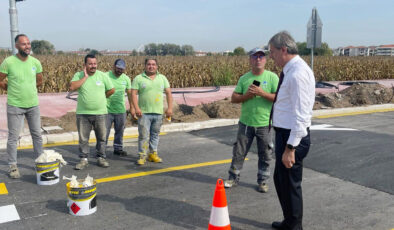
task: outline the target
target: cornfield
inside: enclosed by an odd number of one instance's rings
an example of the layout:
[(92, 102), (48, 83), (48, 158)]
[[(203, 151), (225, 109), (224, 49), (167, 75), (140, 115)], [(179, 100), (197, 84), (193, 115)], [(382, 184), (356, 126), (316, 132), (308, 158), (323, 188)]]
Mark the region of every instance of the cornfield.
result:
[[(197, 87), (220, 85), (235, 85), (239, 78), (241, 76), (250, 69), (247, 57), (210, 56), (208, 57), (178, 57), (167, 56), (163, 57), (157, 57), (159, 68), (159, 72), (167, 76), (172, 88)], [(365, 80), (388, 79), (394, 78), (394, 57), (323, 57), (317, 56), (314, 60), (314, 68), (315, 76), (317, 81), (334, 81)], [(43, 56), (36, 56), (41, 62), (44, 70), (43, 74), (44, 78), (43, 85), (39, 88), (39, 92), (43, 93), (64, 92), (68, 91), (69, 83), (75, 73), (82, 70), (83, 66), (83, 56), (65, 55), (47, 55)], [(145, 57), (140, 57), (124, 56), (127, 65), (125, 73), (132, 79), (143, 71)], [(98, 56), (98, 69), (105, 72), (112, 69), (114, 61), (120, 57), (110, 56)], [(281, 70), (275, 65), (271, 59), (267, 60), (266, 69), (270, 70), (279, 74)], [(0, 56), (0, 63), (4, 60), (5, 56)], [(310, 57), (304, 57), (309, 65)], [(6, 93), (0, 90), (0, 94)]]

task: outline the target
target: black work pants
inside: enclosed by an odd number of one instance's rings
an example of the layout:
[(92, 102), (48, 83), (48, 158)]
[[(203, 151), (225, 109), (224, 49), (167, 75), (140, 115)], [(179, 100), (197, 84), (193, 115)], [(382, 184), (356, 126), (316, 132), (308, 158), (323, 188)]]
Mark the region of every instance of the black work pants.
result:
[(298, 230), (302, 229), (303, 206), (302, 189), (301, 184), (302, 180), (303, 160), (306, 156), (310, 147), (310, 132), (308, 127), (307, 136), (304, 137), (296, 148), (295, 153), (295, 163), (291, 169), (286, 168), (282, 162), (282, 158), (291, 130), (279, 128), (275, 128), (276, 133), (275, 136), (275, 152), (276, 160), (274, 174), (274, 181), (277, 193), (283, 213), (284, 218), (284, 222), (283, 222), (285, 229)]

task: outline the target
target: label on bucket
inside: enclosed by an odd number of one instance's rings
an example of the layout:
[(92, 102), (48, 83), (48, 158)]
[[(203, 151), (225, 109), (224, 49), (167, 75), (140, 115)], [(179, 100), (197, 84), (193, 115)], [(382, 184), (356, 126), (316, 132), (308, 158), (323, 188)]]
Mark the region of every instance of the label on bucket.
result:
[(73, 213), (76, 214), (77, 214), (77, 213), (81, 208), (75, 203), (73, 203), (70, 208)]

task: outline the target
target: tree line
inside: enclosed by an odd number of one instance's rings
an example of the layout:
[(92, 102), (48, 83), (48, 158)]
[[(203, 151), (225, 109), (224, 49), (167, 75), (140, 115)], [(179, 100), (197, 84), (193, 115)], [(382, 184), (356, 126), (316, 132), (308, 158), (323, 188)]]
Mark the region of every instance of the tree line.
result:
[[(169, 55), (176, 56), (193, 56), (195, 53), (193, 46), (189, 45), (179, 45), (168, 43), (160, 44), (151, 43), (144, 46), (144, 52), (138, 52), (134, 49), (130, 55), (133, 56), (147, 55), (150, 56), (165, 56)], [(64, 52), (60, 51), (56, 52), (54, 45), (48, 41), (44, 40), (33, 40), (31, 43), (32, 50), (34, 54), (40, 54), (44, 55), (53, 54), (63, 54)], [(314, 49), (314, 55), (321, 56), (332, 56), (333, 53), (327, 43), (322, 43), (322, 47)], [(307, 48), (307, 42), (297, 42), (298, 51), (300, 55), (304, 56), (311, 55), (311, 49)], [(239, 46), (234, 49), (233, 52), (228, 53), (227, 55), (232, 56), (240, 56), (247, 55), (247, 51), (243, 47)], [(82, 50), (97, 55), (101, 55), (99, 51), (94, 49), (87, 48)]]

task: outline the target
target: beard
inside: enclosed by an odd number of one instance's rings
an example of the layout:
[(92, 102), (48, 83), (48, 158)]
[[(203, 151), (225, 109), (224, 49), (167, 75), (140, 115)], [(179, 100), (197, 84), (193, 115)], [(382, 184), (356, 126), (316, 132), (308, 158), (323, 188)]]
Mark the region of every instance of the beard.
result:
[(19, 54), (23, 57), (26, 57), (30, 54), (28, 53), (27, 53), (24, 51), (23, 50), (19, 50)]

